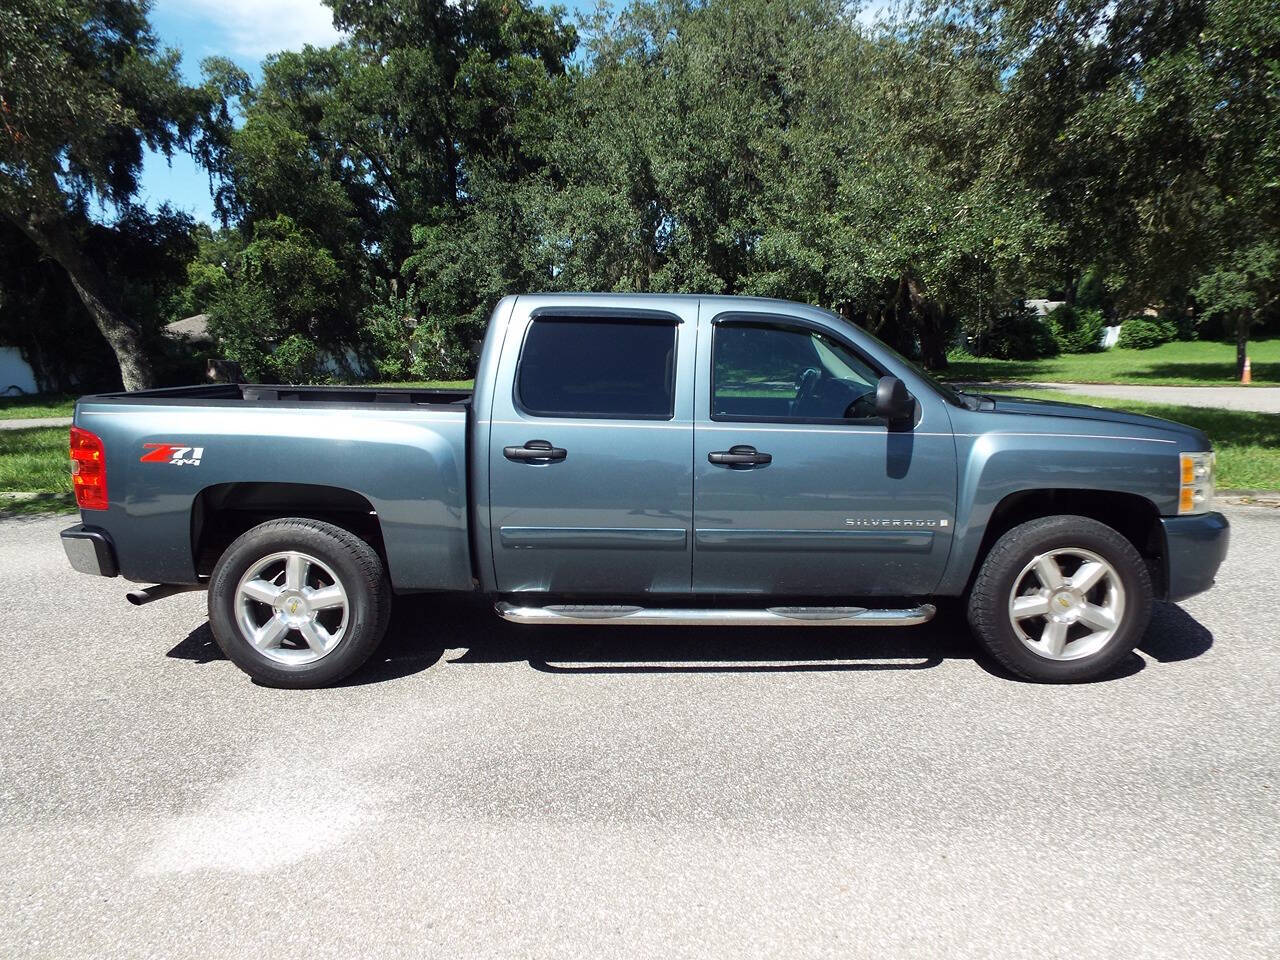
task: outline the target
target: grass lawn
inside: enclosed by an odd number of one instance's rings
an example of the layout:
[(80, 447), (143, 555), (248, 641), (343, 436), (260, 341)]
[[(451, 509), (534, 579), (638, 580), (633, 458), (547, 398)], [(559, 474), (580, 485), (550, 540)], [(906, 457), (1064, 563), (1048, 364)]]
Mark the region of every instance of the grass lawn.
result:
[[(74, 510), (69, 467), (68, 430), (64, 427), (0, 430), (0, 516)], [(35, 493), (36, 497), (15, 497), (8, 494), (17, 493)]]
[(0, 419), (17, 419), (55, 417), (71, 417), (76, 397), (67, 395), (53, 394), (38, 394), (14, 397), (10, 396), (0, 397)]
[(1280, 490), (1280, 414), (1272, 414), (1090, 397), (1047, 390), (1015, 390), (1009, 392), (1021, 396), (1073, 403), (1081, 403), (1154, 416), (1183, 423), (1206, 431), (1217, 453), (1217, 485), (1220, 490), (1239, 489)]
[[(960, 353), (951, 354), (948, 368), (940, 373), (949, 381), (1013, 381), (1127, 383), (1174, 385), (1235, 385), (1235, 344), (1206, 341), (1168, 343), (1148, 350), (1115, 349), (1092, 354), (1064, 354), (1053, 358), (1029, 361), (1008, 361), (973, 357)], [(1280, 339), (1251, 341), (1249, 348), (1254, 385), (1280, 386)]]
[(423, 381), (363, 383), (354, 384), (360, 386), (396, 388), (433, 389), (472, 389), (474, 382), (473, 378), (463, 380), (437, 381)]

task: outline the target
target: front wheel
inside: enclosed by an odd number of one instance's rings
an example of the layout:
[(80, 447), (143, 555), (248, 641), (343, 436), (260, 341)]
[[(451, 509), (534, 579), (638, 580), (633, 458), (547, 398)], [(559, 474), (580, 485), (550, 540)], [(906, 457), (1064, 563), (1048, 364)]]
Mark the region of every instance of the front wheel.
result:
[(1152, 586), (1145, 562), (1131, 543), (1111, 527), (1086, 517), (1061, 515), (1029, 521), (1006, 532), (986, 555), (969, 597), (968, 619), (979, 641), (1005, 667), (1023, 678), (1044, 682), (1077, 682), (1095, 679), (1107, 673), (1134, 649), (1146, 629), (1151, 614)]
[(390, 610), (390, 589), (381, 559), (367, 543), (332, 523), (289, 517), (253, 527), (230, 545), (213, 569), (208, 596), (209, 620), (217, 643), (230, 660), (261, 684), (280, 687), (311, 688), (331, 684), (357, 669), (373, 653), (385, 632)]

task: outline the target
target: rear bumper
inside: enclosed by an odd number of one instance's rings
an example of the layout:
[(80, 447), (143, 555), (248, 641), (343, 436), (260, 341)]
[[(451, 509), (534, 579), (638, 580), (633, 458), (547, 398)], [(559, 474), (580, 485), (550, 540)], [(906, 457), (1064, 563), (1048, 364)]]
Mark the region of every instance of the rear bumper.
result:
[(1179, 601), (1209, 589), (1226, 554), (1230, 537), (1229, 523), (1221, 513), (1214, 512), (1200, 515), (1161, 518), (1165, 539), (1165, 579), (1168, 601)]
[(120, 574), (112, 541), (105, 531), (82, 524), (78, 524), (61, 532), (61, 540), (70, 565), (78, 572), (108, 577), (114, 577)]

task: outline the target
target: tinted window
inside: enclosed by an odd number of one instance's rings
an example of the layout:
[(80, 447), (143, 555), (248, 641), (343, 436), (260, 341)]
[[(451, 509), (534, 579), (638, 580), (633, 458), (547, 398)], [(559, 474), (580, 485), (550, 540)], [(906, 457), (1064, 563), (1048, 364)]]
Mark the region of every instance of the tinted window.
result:
[(533, 415), (616, 418), (670, 418), (673, 414), (673, 389), (676, 328), (673, 324), (626, 321), (538, 319), (530, 325), (517, 371), (517, 396), (523, 409)]
[(874, 418), (874, 394), (880, 373), (845, 345), (821, 333), (807, 329), (758, 324), (723, 323), (715, 327), (714, 346), (712, 415), (732, 418), (826, 420)]

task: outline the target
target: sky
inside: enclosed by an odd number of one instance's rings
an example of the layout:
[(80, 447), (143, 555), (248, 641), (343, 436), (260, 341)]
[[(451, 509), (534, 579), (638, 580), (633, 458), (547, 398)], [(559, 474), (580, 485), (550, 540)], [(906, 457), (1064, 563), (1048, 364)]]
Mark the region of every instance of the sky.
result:
[[(341, 38), (332, 25), (330, 9), (319, 0), (155, 0), (151, 14), (151, 22), (162, 44), (182, 52), (182, 72), (189, 83), (200, 82), (199, 64), (206, 56), (219, 55), (231, 58), (256, 78), (260, 76), (259, 65), (263, 57), (278, 50), (299, 49), (306, 44), (329, 45)], [(208, 174), (196, 166), (188, 154), (178, 153), (170, 159), (151, 153), (145, 159), (139, 199), (153, 210), (165, 202), (204, 221), (214, 221)], [(592, 5), (589, 0), (558, 0), (571, 10)]]

